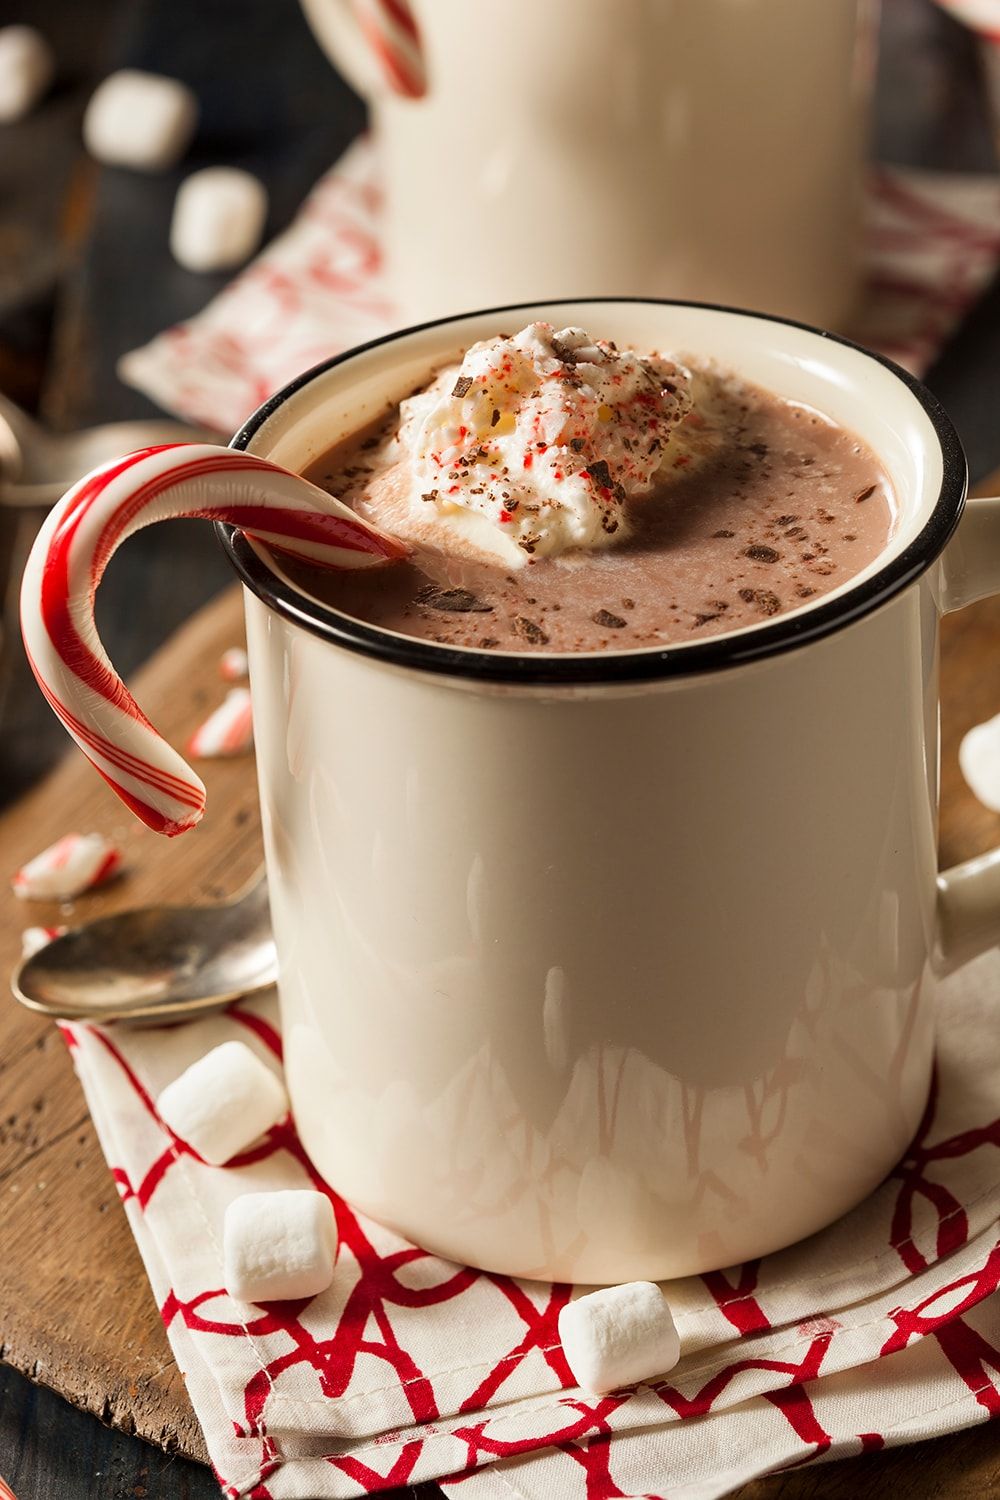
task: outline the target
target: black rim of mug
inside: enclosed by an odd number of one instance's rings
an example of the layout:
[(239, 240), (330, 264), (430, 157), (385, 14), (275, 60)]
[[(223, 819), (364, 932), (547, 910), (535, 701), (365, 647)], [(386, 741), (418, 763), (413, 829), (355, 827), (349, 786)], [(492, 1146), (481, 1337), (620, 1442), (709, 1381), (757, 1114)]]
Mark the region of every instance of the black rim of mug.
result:
[(507, 315), (534, 308), (594, 304), (636, 304), (701, 308), (800, 329), (856, 351), (888, 369), (908, 388), (931, 422), (941, 446), (943, 465), (941, 488), (931, 514), (918, 536), (876, 573), (836, 597), (737, 634), (716, 636), (704, 641), (627, 652), (515, 654), (444, 646), (388, 632), (331, 609), (296, 589), (271, 568), (237, 528), (218, 522), (215, 528), (240, 579), (265, 605), (292, 623), (338, 646), (411, 670), (485, 682), (530, 686), (613, 685), (699, 675), (762, 660), (822, 639), (862, 619), (907, 588), (934, 564), (956, 529), (964, 508), (968, 479), (967, 460), (953, 424), (938, 401), (920, 381), (892, 361), (844, 337), (788, 318), (709, 303), (635, 297), (582, 297), (516, 304), (440, 318), (392, 332), (315, 365), (273, 395), (243, 424), (229, 446), (245, 450), (259, 429), (286, 401), (318, 377), (364, 353), (412, 334), (473, 318)]

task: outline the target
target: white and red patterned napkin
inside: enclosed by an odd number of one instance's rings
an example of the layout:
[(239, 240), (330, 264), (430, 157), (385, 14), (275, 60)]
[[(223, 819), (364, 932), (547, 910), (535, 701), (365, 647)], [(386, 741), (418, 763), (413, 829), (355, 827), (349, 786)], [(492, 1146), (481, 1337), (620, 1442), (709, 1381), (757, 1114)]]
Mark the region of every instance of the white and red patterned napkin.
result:
[[(707, 1500), (773, 1468), (855, 1453), (942, 1433), (1000, 1414), (1000, 1032), (997, 1020), (1000, 956), (991, 955), (948, 983), (940, 998), (936, 1084), (926, 1114), (907, 1156), (868, 1201), (818, 1236), (759, 1262), (666, 1285), (685, 1351), (669, 1379), (605, 1398), (588, 1397), (573, 1387), (558, 1341), (556, 1318), (569, 1287), (519, 1282), (446, 1263), (363, 1218), (332, 1194), (341, 1241), (333, 1286), (313, 1301), (252, 1308), (233, 1302), (222, 1289), (221, 1230), (226, 1204), (241, 1192), (314, 1184), (324, 1190), (287, 1120), (225, 1169), (203, 1164), (159, 1122), (154, 1101), (162, 1087), (207, 1049), (236, 1036), (278, 1068), (281, 1048), (274, 1001), (255, 1002), (187, 1025), (153, 1030), (64, 1026), (75, 1064), (219, 1477), (228, 1495), (274, 1500), (353, 1495), (446, 1475), (455, 1500), (602, 1500), (635, 1495)], [(766, 1171), (767, 1146), (795, 1071), (783, 1067), (747, 1101), (747, 1173)], [(611, 1072), (626, 1067), (626, 1054), (614, 1048), (605, 1061)]]
[[(357, 142), (315, 188), (292, 225), (198, 315), (123, 357), (118, 368), (122, 378), (188, 421), (233, 432), (268, 395), (312, 364), (400, 325), (382, 284), (378, 238), (379, 187), (376, 160), (369, 140)], [(989, 280), (1000, 257), (1000, 186), (995, 176), (959, 176), (882, 167), (872, 173), (869, 198), (868, 295), (854, 337), (917, 372), (924, 370)]]
[[(220, 1236), (225, 1205), (238, 1192), (317, 1182), (289, 1122), (225, 1170), (204, 1166), (170, 1138), (152, 1103), (161, 1087), (210, 1046), (237, 1035), (278, 1066), (280, 1042), (273, 1003), (254, 1003), (184, 1027), (154, 1031), (66, 1027), (76, 1066), (225, 1493), (265, 1500), (351, 1495), (448, 1475), (448, 1494), (468, 1500), (603, 1500), (636, 1495), (708, 1500), (772, 1469), (924, 1438), (1000, 1414), (1000, 1034), (996, 1014), (1000, 960), (992, 957), (950, 982), (942, 997), (937, 1087), (908, 1158), (862, 1207), (811, 1241), (760, 1262), (669, 1286), (685, 1358), (667, 1381), (599, 1400), (574, 1390), (558, 1344), (556, 1318), (569, 1288), (516, 1282), (450, 1265), (399, 1241), (334, 1198), (342, 1245), (333, 1288), (310, 1303), (247, 1310), (222, 1291)], [(397, 323), (379, 277), (377, 173), (370, 145), (362, 141), (319, 183), (293, 225), (199, 315), (122, 360), (122, 375), (180, 416), (224, 430), (234, 429), (271, 391), (310, 365)], [(871, 179), (868, 304), (855, 336), (915, 370), (924, 369), (991, 276), (1000, 256), (1000, 193), (995, 179), (881, 169)], [(766, 1143), (786, 1084), (775, 1077), (748, 1104), (748, 1136)]]

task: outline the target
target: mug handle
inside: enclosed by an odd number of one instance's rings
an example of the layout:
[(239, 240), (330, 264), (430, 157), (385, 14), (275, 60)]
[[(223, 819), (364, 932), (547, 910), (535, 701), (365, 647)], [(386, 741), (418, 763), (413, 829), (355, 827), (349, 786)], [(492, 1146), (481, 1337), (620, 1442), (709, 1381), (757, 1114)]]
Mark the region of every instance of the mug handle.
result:
[(330, 60), (359, 94), (369, 96), (389, 93), (419, 99), (426, 91), (426, 72), (420, 33), (407, 0), (301, 0), (301, 5), (312, 31)]
[[(1000, 846), (986, 853), (952, 867), (938, 875), (937, 934), (934, 969), (943, 977), (1000, 943)], [(957, 532), (948, 545), (943, 558), (942, 611), (948, 614), (1000, 592), (1000, 498), (969, 498)]]
[(110, 557), (131, 534), (151, 524), (178, 516), (229, 522), (273, 548), (322, 567), (341, 569), (380, 566), (408, 555), (406, 547), (303, 478), (253, 455), (210, 444), (175, 444), (146, 448), (101, 466), (82, 479), (52, 508), (31, 549), (21, 587), (21, 629), (28, 661), (46, 699), (73, 739), (114, 791), (148, 827), (170, 836), (185, 832), (202, 818), (206, 788), (193, 770), (151, 725), (111, 664), (98, 635), (94, 615), (95, 594)]

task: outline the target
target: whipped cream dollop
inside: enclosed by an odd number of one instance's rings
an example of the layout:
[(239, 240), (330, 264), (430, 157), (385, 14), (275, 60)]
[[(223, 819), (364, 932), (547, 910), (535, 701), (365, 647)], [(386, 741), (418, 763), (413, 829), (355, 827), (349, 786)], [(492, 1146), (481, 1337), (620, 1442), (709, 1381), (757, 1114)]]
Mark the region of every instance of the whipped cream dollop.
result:
[(400, 438), (413, 479), (412, 508), (434, 516), (475, 547), (497, 554), (510, 566), (570, 549), (604, 547), (628, 534), (627, 503), (651, 492), (673, 430), (691, 407), (689, 373), (668, 358), (619, 348), (572, 326), (558, 331), (539, 321), (511, 337), (500, 337), (471, 346), (459, 366), (443, 372), (427, 389), (402, 402)]

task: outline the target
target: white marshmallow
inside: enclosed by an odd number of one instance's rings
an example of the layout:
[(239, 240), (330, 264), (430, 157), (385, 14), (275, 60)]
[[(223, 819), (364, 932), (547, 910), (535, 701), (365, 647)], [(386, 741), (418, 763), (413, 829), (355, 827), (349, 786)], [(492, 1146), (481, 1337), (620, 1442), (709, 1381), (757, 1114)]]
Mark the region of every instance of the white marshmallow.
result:
[(310, 1298), (327, 1288), (332, 1282), (337, 1245), (337, 1235), (333, 1208), (327, 1196), (313, 1190), (284, 1190), (245, 1194), (228, 1204), (224, 1224), (224, 1284), (231, 1298), (253, 1303)]
[(55, 72), (55, 62), (51, 48), (41, 33), (31, 26), (17, 24), (0, 28), (0, 123), (11, 123), (27, 115), (48, 89)]
[(281, 1120), (288, 1111), (288, 1099), (283, 1085), (269, 1067), (242, 1042), (229, 1040), (207, 1053), (164, 1089), (157, 1100), (159, 1115), (169, 1129), (212, 1165), (224, 1165)]
[(196, 97), (186, 85), (175, 79), (131, 69), (125, 69), (112, 74), (99, 85), (90, 99), (83, 119), (83, 137), (88, 150), (100, 162), (148, 171), (159, 171), (176, 164), (188, 148), (196, 128), (198, 109)]
[(959, 747), (959, 764), (966, 781), (976, 797), (990, 810), (1000, 813), (1000, 714), (966, 732)]
[(250, 173), (236, 168), (217, 167), (203, 169), (188, 176), (177, 191), (170, 233), (170, 246), (175, 259), (188, 270), (203, 272), (231, 269), (245, 262), (260, 244), (267, 213), (267, 194), (259, 180)]
[(575, 1380), (586, 1391), (598, 1395), (667, 1373), (680, 1358), (679, 1338), (667, 1300), (656, 1284), (640, 1281), (601, 1289), (568, 1303), (559, 1314), (558, 1324), (563, 1350)]

